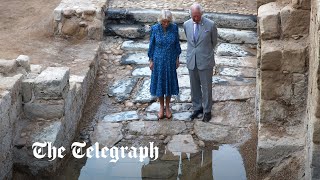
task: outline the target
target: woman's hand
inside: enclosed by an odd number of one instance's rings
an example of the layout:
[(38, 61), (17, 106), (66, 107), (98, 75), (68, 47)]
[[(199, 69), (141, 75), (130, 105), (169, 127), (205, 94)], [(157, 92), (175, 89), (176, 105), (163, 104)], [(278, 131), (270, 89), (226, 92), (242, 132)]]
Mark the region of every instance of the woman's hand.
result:
[(150, 70), (153, 71), (153, 66), (154, 68), (153, 61), (150, 61), (149, 66)]
[(178, 58), (176, 61), (176, 70), (180, 65), (179, 59)]

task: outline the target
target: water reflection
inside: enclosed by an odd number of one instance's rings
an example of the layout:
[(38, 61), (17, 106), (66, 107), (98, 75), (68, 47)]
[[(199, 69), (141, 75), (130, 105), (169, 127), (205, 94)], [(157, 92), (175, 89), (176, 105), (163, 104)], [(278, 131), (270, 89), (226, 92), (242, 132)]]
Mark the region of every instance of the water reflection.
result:
[(237, 149), (229, 145), (222, 145), (224, 146), (220, 146), (218, 150), (213, 150), (212, 153), (212, 162), (213, 176), (215, 180), (236, 180), (234, 179), (241, 180), (245, 180), (246, 178), (246, 173), (245, 169), (241, 155)]
[(48, 178), (41, 178), (44, 179), (89, 180), (87, 179), (94, 180), (120, 180), (128, 179), (132, 180), (151, 179), (168, 179), (172, 180), (197, 179), (232, 180), (246, 180), (246, 173), (242, 158), (237, 148), (227, 145), (223, 145), (219, 147), (207, 147), (203, 150), (196, 153), (172, 152), (165, 150), (164, 153), (160, 154), (158, 160), (152, 161), (148, 158), (147, 158), (141, 163), (138, 158), (129, 158), (126, 153), (125, 159), (120, 158), (116, 163), (110, 162), (111, 157), (103, 158), (96, 158), (94, 157), (86, 159), (71, 159), (65, 168), (63, 168), (57, 176)]

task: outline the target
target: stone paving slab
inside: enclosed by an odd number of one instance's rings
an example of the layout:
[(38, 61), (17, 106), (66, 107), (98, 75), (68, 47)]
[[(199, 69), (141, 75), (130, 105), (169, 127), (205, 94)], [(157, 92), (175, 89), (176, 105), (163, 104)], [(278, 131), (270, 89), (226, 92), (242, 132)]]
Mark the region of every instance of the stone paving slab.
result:
[(230, 101), (214, 103), (213, 105), (212, 116), (210, 123), (227, 126), (234, 127), (239, 127), (246, 128), (255, 123), (254, 104), (254, 100), (242, 102), (236, 101)]
[(218, 38), (222, 41), (228, 43), (243, 44), (241, 43), (252, 44), (257, 44), (258, 42), (257, 33), (254, 31), (243, 30), (233, 29), (222, 28), (218, 28)]
[(213, 86), (212, 94), (212, 98), (214, 102), (218, 101), (237, 100), (243, 100), (253, 98), (255, 97), (255, 86)]
[(206, 123), (201, 121), (195, 121), (194, 130), (195, 133), (200, 140), (207, 141), (211, 141), (215, 142), (231, 144), (236, 143), (242, 143), (246, 141), (250, 138), (250, 130), (247, 128), (235, 128), (230, 126), (218, 125), (210, 123)]
[[(121, 47), (123, 50), (132, 51), (148, 51), (149, 45), (149, 41), (136, 41), (130, 40), (128, 41), (124, 41)], [(187, 48), (187, 43), (182, 42), (180, 45), (181, 45), (181, 50), (186, 50)]]
[(180, 65), (178, 69), (177, 70), (177, 74), (180, 75), (189, 75), (189, 72), (186, 66), (187, 65)]
[(254, 78), (244, 78), (240, 77), (222, 76), (216, 76), (216, 75), (212, 78), (214, 86), (215, 85), (224, 85), (228, 86), (228, 85), (232, 86), (236, 86), (251, 85), (255, 85), (256, 83), (256, 79)]
[(215, 59), (216, 65), (219, 66), (225, 66), (240, 67), (244, 67), (257, 68), (257, 58), (253, 56), (243, 57), (236, 57), (220, 56), (216, 56)]
[(191, 102), (191, 90), (189, 89), (184, 88), (180, 88), (180, 93), (178, 97), (178, 102)]
[(150, 79), (146, 79), (140, 87), (135, 95), (134, 100), (134, 102), (145, 103), (150, 102), (156, 99), (156, 98), (151, 96), (150, 91), (150, 84), (151, 80)]
[(250, 56), (254, 56), (251, 52), (247, 51), (245, 47), (237, 44), (235, 44), (221, 43), (217, 48), (216, 50), (216, 54), (219, 56), (226, 56), (241, 57)]
[(121, 64), (126, 65), (145, 65), (149, 64), (149, 59), (147, 55), (147, 52), (138, 52), (134, 53), (129, 53), (126, 55), (122, 56), (121, 63)]
[[(192, 104), (188, 103), (173, 103), (171, 107), (171, 110), (174, 112), (176, 112), (189, 111), (190, 107), (191, 109)], [(159, 102), (155, 102), (153, 103), (146, 108), (146, 112), (158, 112), (160, 108), (160, 104)]]
[(139, 118), (139, 116), (136, 111), (126, 111), (128, 112), (123, 112), (111, 114), (105, 116), (102, 121), (105, 122), (118, 122), (123, 121), (138, 120)]
[(92, 144), (95, 144), (93, 143), (98, 142), (101, 148), (105, 146), (109, 148), (110, 148), (122, 139), (123, 137), (121, 130), (123, 125), (120, 123), (101, 122), (98, 122), (98, 123), (91, 137)]
[(130, 95), (138, 80), (137, 78), (126, 78), (115, 82), (109, 89), (108, 94), (110, 96), (115, 96), (116, 101), (121, 102), (128, 99), (130, 96)]
[(193, 137), (189, 134), (187, 135), (174, 135), (171, 140), (168, 144), (167, 147), (170, 152), (174, 152), (191, 153), (196, 153), (200, 150), (199, 149), (197, 145), (194, 141)]
[(219, 67), (218, 70), (218, 75), (225, 76), (229, 76), (242, 77), (255, 78), (256, 76), (256, 69), (252, 68), (235, 67)]
[(192, 114), (191, 110), (190, 112), (183, 112), (177, 113), (173, 113), (173, 120), (184, 121), (191, 121), (190, 116)]
[(132, 75), (135, 76), (139, 76), (137, 77), (141, 76), (145, 76), (150, 77), (151, 75), (151, 71), (149, 67), (137, 67), (137, 68), (133, 70)]
[(179, 76), (178, 77), (178, 83), (180, 88), (190, 88), (190, 80), (189, 75), (181, 75)]
[(128, 125), (128, 130), (132, 132), (139, 133), (149, 136), (154, 135), (173, 135), (178, 134), (185, 130), (186, 128), (186, 124), (182, 121), (172, 121), (163, 120), (159, 121), (138, 121), (130, 122)]

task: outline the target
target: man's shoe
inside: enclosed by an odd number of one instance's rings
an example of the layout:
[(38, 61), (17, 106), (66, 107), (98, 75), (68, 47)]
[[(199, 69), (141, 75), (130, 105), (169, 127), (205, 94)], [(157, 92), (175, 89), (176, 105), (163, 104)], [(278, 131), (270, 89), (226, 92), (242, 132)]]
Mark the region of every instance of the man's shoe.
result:
[(211, 117), (211, 113), (204, 113), (202, 121), (205, 122), (209, 122), (210, 121), (212, 116)]
[(201, 110), (197, 110), (193, 112), (190, 116), (190, 120), (191, 118), (192, 120), (198, 117), (198, 115), (203, 113), (203, 109), (199, 109)]

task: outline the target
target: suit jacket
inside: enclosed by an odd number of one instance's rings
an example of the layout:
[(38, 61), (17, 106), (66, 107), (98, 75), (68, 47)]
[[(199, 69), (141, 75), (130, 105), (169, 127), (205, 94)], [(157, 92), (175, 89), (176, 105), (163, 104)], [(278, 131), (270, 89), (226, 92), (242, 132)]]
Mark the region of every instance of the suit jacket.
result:
[(192, 19), (190, 19), (184, 23), (183, 27), (187, 38), (187, 68), (192, 70), (195, 68), (195, 64), (199, 70), (209, 69), (214, 67), (213, 66), (215, 65), (214, 54), (214, 49), (217, 43), (217, 30), (216, 26), (214, 22), (204, 17), (203, 16), (199, 27), (198, 39), (195, 43), (193, 35), (194, 33), (194, 23)]

